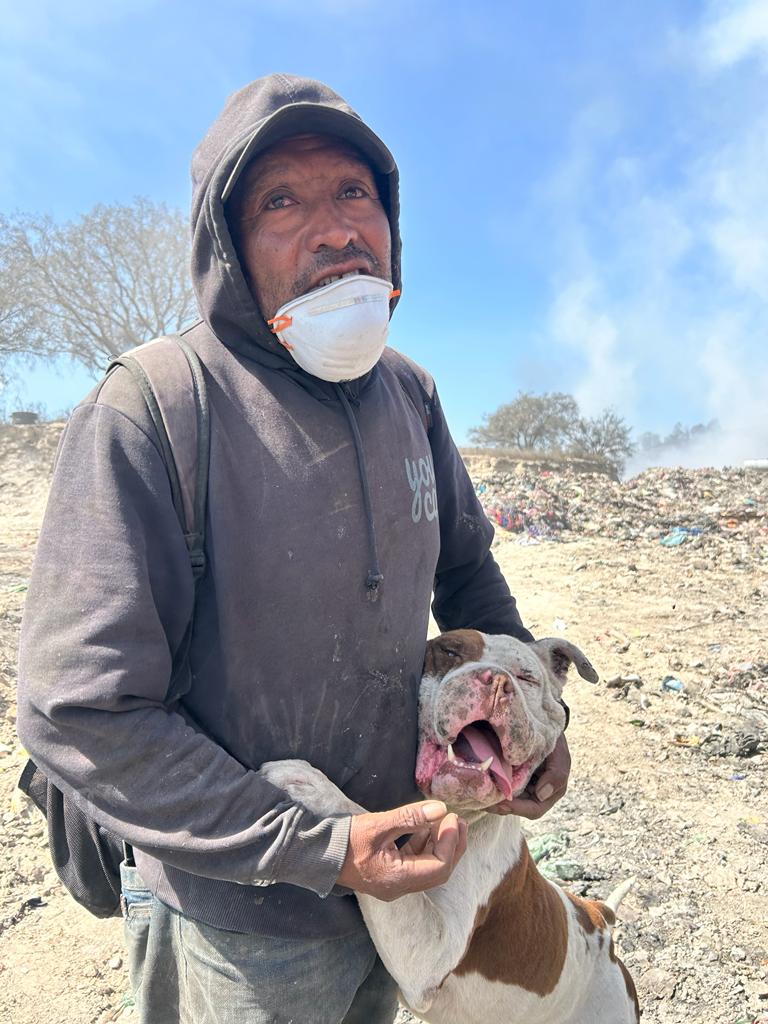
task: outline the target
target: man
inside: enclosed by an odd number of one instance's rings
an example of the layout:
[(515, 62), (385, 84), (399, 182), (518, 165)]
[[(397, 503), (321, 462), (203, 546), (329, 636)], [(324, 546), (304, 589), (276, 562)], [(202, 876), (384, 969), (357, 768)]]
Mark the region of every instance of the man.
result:
[[(193, 277), (203, 320), (184, 334), (206, 366), (212, 426), (206, 573), (198, 592), (186, 695), (172, 710), (164, 705), (173, 661), (192, 611), (193, 580), (161, 456), (143, 402), (128, 376), (119, 370), (75, 409), (63, 437), (26, 608), (21, 651), (19, 730), (24, 743), (61, 789), (85, 796), (91, 814), (134, 847), (139, 874), (126, 877), (126, 928), (143, 1022), (391, 1022), (396, 996), (365, 931), (351, 890), (389, 899), (444, 882), (463, 851), (463, 826), (439, 803), (415, 804), (416, 707), (430, 600), (441, 628), (470, 627), (529, 638), (489, 549), (492, 534), (449, 433), (430, 376), (383, 345), (400, 284), (397, 169), (387, 148), (338, 96), (321, 83), (273, 74), (232, 95), (193, 159)], [(317, 820), (258, 775), (261, 762), (290, 757), (308, 759), (373, 814)], [(536, 795), (499, 809), (538, 816), (565, 790), (569, 761), (564, 742), (542, 768)], [(429, 398), (432, 423), (428, 436), (413, 394), (415, 379)], [(411, 832), (415, 838), (401, 850), (395, 841)]]

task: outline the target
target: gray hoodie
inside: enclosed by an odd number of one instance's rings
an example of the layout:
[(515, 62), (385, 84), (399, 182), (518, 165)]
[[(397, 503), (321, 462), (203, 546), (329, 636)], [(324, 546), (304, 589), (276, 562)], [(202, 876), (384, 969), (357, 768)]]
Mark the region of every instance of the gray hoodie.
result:
[[(367, 376), (344, 386), (325, 383), (301, 371), (265, 327), (241, 272), (228, 231), (222, 195), (255, 130), (288, 104), (308, 103), (349, 112), (342, 100), (321, 84), (271, 75), (234, 94), (196, 152), (193, 164), (193, 277), (203, 319), (184, 334), (206, 366), (212, 426), (206, 574), (200, 586), (188, 667), (188, 693), (171, 709), (164, 704), (172, 666), (192, 610), (194, 582), (157, 440), (133, 381), (120, 369), (75, 409), (62, 438), (24, 615), (19, 674), (19, 736), (44, 770), (100, 822), (133, 845), (141, 875), (158, 897), (191, 917), (228, 930), (326, 938), (363, 928), (354, 898), (333, 887), (347, 850), (349, 818), (316, 818), (258, 775), (262, 761), (300, 756), (321, 769), (354, 800), (375, 811), (413, 800), (417, 701), (430, 602), (441, 628), (471, 627), (530, 638), (489, 550), (492, 533), (450, 436), (430, 376), (390, 348)], [(377, 167), (393, 236), (393, 280), (399, 285), (396, 167)], [(430, 436), (400, 379), (415, 373), (433, 401)], [(282, 131), (299, 131), (288, 117)], [(371, 570), (384, 578), (372, 587)]]

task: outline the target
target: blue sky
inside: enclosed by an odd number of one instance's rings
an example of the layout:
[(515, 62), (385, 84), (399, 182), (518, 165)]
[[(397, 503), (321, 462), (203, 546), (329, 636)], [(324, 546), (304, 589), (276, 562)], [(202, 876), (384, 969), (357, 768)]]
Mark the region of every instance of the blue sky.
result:
[[(343, 94), (387, 142), (402, 168), (404, 295), (392, 324), (390, 342), (427, 366), (435, 376), (457, 439), (520, 389), (571, 391), (590, 415), (612, 405), (640, 432), (720, 418), (739, 457), (768, 455), (768, 430), (763, 409), (768, 388), (768, 108), (768, 0), (622, 0), (510, 0), (502, 2), (327, 0), (221, 0), (217, 4), (150, 0), (31, 0), (3, 4), (0, 79), (5, 142), (0, 153), (0, 211), (46, 212), (67, 220), (94, 206), (143, 195), (187, 208), (189, 154), (230, 92), (259, 75), (278, 69), (321, 78)], [(88, 376), (64, 366), (25, 374), (5, 401), (44, 401), (51, 410), (70, 406), (90, 387)]]

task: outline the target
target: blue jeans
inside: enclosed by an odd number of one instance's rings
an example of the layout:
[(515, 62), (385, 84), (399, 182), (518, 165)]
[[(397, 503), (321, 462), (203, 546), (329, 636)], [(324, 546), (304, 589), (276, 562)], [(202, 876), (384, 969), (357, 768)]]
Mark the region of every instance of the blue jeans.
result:
[(393, 1024), (397, 1009), (396, 986), (382, 965), (366, 932), (327, 940), (283, 939), (224, 931), (185, 917), (155, 898), (142, 881), (135, 867), (121, 866), (125, 933), (131, 982), (140, 1024)]

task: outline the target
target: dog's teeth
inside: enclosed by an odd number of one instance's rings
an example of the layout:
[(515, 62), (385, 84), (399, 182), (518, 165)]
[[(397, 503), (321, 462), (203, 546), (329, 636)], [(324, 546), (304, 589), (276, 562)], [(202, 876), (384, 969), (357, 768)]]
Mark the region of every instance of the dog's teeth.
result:
[(456, 756), (453, 749), (452, 744), (449, 743), (447, 749), (448, 760), (452, 762), (456, 762)]
[(493, 760), (493, 756), (490, 756), (478, 766), (483, 771), (488, 771), (492, 764)]

